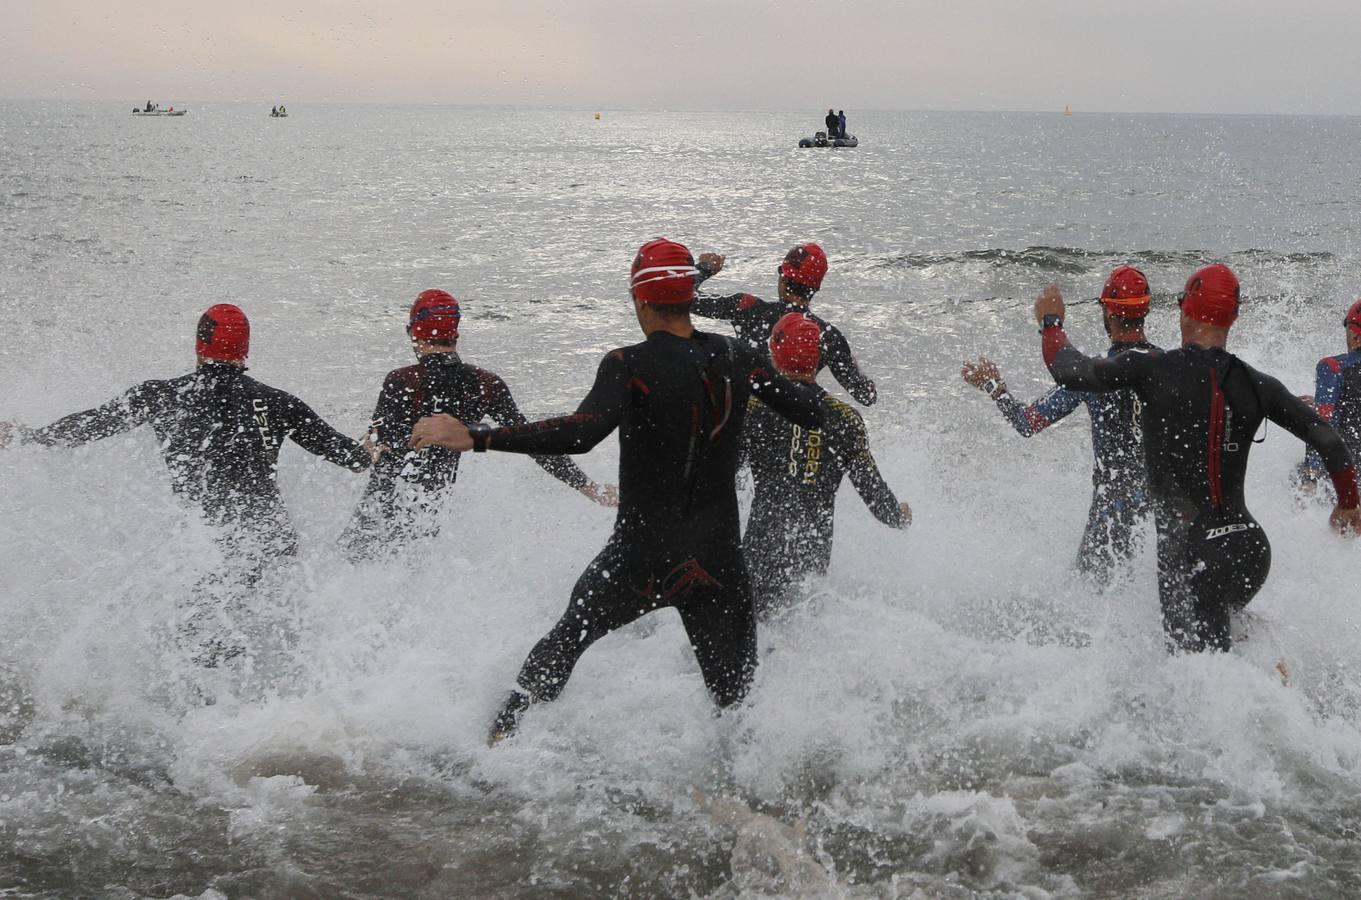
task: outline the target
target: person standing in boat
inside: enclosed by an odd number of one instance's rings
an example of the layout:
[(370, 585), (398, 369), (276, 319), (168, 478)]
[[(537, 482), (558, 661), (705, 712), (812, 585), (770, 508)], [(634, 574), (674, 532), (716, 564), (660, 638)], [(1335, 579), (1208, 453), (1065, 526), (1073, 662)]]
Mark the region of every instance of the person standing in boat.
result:
[(830, 107), (825, 118), (825, 128), (828, 139), (834, 139), (837, 135), (839, 120), (837, 114)]
[(837, 137), (844, 139), (847, 137), (847, 122), (844, 110), (839, 110), (837, 118)]

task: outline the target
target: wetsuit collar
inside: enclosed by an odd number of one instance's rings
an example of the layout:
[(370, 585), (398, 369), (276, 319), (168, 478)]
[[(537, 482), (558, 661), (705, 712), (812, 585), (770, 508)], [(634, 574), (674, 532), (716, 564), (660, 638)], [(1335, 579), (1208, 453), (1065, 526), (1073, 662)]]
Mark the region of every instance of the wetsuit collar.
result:
[(457, 366), (461, 365), (461, 360), (456, 351), (445, 351), (425, 354), (419, 358), (419, 364), (423, 366)]

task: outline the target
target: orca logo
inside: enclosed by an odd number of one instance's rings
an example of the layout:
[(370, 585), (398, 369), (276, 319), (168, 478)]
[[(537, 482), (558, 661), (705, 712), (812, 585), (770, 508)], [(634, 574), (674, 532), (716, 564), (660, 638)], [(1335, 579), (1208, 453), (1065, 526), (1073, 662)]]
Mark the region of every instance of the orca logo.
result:
[(206, 345), (211, 345), (213, 336), (218, 325), (218, 322), (206, 313), (201, 316), (197, 326), (196, 336), (198, 341)]

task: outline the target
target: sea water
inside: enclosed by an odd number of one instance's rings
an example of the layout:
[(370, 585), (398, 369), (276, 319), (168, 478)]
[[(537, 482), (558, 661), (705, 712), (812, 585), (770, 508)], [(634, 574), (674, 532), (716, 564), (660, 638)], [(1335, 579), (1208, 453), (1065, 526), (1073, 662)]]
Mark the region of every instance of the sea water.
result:
[[(404, 311), (419, 290), (442, 286), (463, 301), (463, 358), (502, 374), (531, 418), (574, 409), (605, 350), (640, 339), (625, 286), (634, 248), (659, 233), (729, 257), (713, 289), (773, 296), (776, 264), (795, 241), (821, 242), (832, 266), (814, 309), (842, 327), (882, 399), (864, 414), (880, 469), (916, 519), (907, 533), (880, 527), (849, 488), (841, 494), (831, 572), (805, 585), (805, 602), (761, 630), (761, 666), (748, 702), (716, 718), (676, 614), (666, 610), (603, 640), (586, 654), (560, 702), (531, 710), (519, 738), (491, 751), (483, 744), (491, 717), (529, 648), (561, 614), (574, 579), (606, 539), (613, 518), (517, 455), (466, 457), (438, 539), (388, 563), (353, 567), (334, 548), (364, 480), (287, 447), (279, 479), (302, 538), (301, 556), (251, 612), (278, 627), (248, 666), (215, 674), (194, 670), (173, 638), (177, 604), (219, 560), (211, 535), (172, 494), (152, 435), (144, 430), (76, 449), (12, 448), (0, 455), (0, 889), (14, 897), (844, 896), (849, 897), (1342, 897), (1361, 891), (1361, 545), (1330, 536), (1324, 507), (1296, 504), (1288, 485), (1302, 445), (1273, 425), (1253, 452), (1248, 499), (1275, 545), (1275, 570), (1253, 606), (1289, 662), (1290, 683), (1249, 654), (1167, 657), (1160, 634), (1151, 546), (1104, 592), (1071, 567), (1089, 501), (1090, 443), (1085, 413), (1026, 441), (958, 374), (962, 360), (986, 352), (1022, 399), (1049, 387), (1028, 305), (1046, 283), (1063, 286), (1073, 342), (1093, 354), (1106, 349), (1094, 297), (1112, 266), (1133, 262), (1155, 285), (1150, 339), (1177, 343), (1175, 293), (1193, 268), (1219, 258), (1239, 271), (1246, 299), (1232, 349), (1308, 394), (1316, 359), (1342, 350), (1341, 310), (1361, 289), (1360, 118), (855, 113), (858, 150), (796, 149), (820, 118), (783, 113), (566, 111), (291, 104), (287, 120), (256, 104), (190, 104), (185, 118), (132, 118), (130, 102), (0, 104), (0, 419), (37, 425), (105, 401), (138, 381), (188, 372), (196, 316), (211, 303), (239, 303), (253, 320), (251, 374), (300, 396), (346, 433), (362, 433), (385, 371), (410, 362)], [(618, 454), (612, 440), (578, 461), (593, 478), (612, 482)]]

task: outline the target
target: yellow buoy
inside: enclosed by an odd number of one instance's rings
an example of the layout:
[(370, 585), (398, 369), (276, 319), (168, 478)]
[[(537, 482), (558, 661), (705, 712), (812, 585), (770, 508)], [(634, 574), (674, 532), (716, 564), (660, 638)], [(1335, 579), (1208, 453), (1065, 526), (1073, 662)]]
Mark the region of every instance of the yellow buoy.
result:
[(601, 118), (601, 114), (597, 111), (594, 116), (595, 120), (599, 121)]

